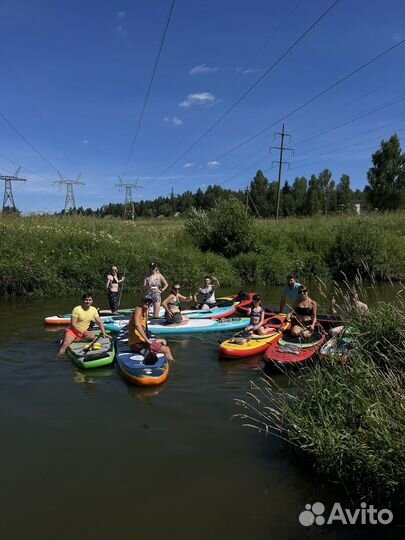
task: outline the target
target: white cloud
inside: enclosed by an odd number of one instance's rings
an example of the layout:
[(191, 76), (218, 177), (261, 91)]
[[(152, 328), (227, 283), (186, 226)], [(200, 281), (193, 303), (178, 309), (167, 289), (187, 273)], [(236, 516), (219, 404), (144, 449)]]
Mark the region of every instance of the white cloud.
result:
[(201, 64), (194, 67), (189, 71), (190, 76), (196, 75), (212, 73), (218, 71), (218, 67), (210, 67), (205, 64)]
[(81, 141), (83, 142), (82, 143), (86, 145), (89, 143), (89, 140), (85, 139)]
[(193, 163), (185, 163), (183, 167), (185, 168), (189, 168), (193, 166), (195, 164)]
[(126, 16), (126, 12), (122, 11), (118, 12), (117, 11), (116, 17), (117, 19), (121, 19), (125, 17)]
[(220, 166), (222, 164), (218, 161), (214, 160), (215, 161), (211, 161), (207, 162), (207, 166), (210, 168), (216, 168)]
[(189, 94), (186, 99), (179, 104), (180, 106), (185, 108), (189, 108), (194, 105), (207, 105), (215, 103), (216, 99), (215, 96), (208, 92), (199, 92), (201, 93)]
[(235, 69), (237, 73), (241, 73), (243, 75), (254, 73), (261, 71), (259, 68), (248, 68), (244, 69), (243, 67), (239, 67)]
[(183, 122), (180, 118), (176, 117), (173, 117), (171, 118), (167, 116), (163, 118), (163, 121), (167, 123), (170, 122), (175, 126), (179, 126), (179, 125), (183, 124)]
[(121, 25), (119, 25), (115, 27), (115, 29), (116, 33), (122, 36), (127, 36), (127, 30)]

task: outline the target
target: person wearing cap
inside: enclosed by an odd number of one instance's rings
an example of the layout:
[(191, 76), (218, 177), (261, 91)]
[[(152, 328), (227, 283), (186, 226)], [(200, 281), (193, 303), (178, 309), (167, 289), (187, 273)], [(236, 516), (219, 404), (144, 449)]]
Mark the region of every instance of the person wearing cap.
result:
[(128, 325), (128, 346), (132, 352), (140, 352), (146, 348), (150, 348), (150, 351), (156, 354), (160, 352), (164, 354), (169, 360), (173, 361), (173, 357), (170, 349), (167, 345), (165, 339), (151, 339), (148, 337), (147, 326), (147, 322), (149, 309), (153, 302), (151, 298), (145, 296), (142, 300), (140, 305), (135, 308)]
[(118, 308), (119, 300), (119, 284), (125, 280), (125, 276), (119, 279), (118, 274), (118, 268), (112, 265), (110, 274), (107, 275), (107, 280), (106, 284), (108, 300), (111, 311), (113, 315), (117, 312)]
[(247, 308), (247, 313), (250, 317), (250, 324), (246, 327), (246, 331), (254, 332), (257, 334), (262, 335), (266, 333), (265, 329), (263, 325), (264, 321), (264, 317), (265, 311), (261, 304), (261, 299), (259, 295), (255, 294), (252, 299), (252, 304)]
[(288, 314), (286, 321), (291, 321), (291, 328), (290, 332), (292, 337), (299, 337), (308, 338), (313, 334), (317, 320), (317, 311), (318, 307), (316, 302), (309, 297), (308, 290), (303, 284), (298, 287), (299, 300), (293, 305), (293, 311)]
[(166, 280), (159, 270), (157, 263), (151, 262), (149, 265), (149, 275), (145, 278), (144, 283), (144, 287), (146, 296), (152, 300), (153, 310), (153, 317), (158, 319), (161, 305), (161, 294), (168, 288), (168, 284)]
[[(295, 277), (292, 273), (287, 276), (287, 284), (283, 287), (280, 302), (280, 313), (282, 313), (285, 305), (290, 306), (296, 303), (299, 299), (298, 289), (302, 285), (297, 282)], [(291, 307), (288, 307), (287, 312), (291, 311)]]
[(194, 296), (194, 300), (196, 303), (198, 302), (197, 295), (200, 294), (202, 298), (201, 303), (196, 305), (197, 309), (207, 310), (211, 309), (217, 306), (215, 295), (216, 288), (220, 286), (218, 279), (214, 276), (212, 276), (212, 282), (210, 276), (204, 276), (204, 285), (195, 292)]

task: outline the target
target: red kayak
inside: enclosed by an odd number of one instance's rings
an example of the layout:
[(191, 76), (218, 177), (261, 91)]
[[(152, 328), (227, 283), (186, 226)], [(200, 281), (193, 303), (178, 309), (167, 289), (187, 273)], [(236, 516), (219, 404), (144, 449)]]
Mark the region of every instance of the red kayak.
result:
[(316, 332), (307, 341), (300, 338), (294, 338), (289, 335), (282, 336), (277, 341), (270, 344), (264, 355), (264, 362), (272, 362), (281, 365), (294, 365), (302, 363), (312, 358), (319, 350), (323, 344), (326, 338), (325, 334)]

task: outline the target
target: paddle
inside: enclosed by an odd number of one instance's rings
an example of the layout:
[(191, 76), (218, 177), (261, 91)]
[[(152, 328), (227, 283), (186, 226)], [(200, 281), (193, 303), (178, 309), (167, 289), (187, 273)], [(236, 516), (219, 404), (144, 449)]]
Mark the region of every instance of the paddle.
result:
[[(124, 281), (122, 281), (121, 284), (120, 292), (118, 302), (118, 307), (120, 306), (121, 302), (122, 294), (124, 285)], [(125, 278), (126, 268), (125, 266), (124, 269), (123, 278)]]
[(89, 351), (91, 348), (97, 341), (101, 336), (102, 338), (102, 334), (100, 334), (94, 338), (91, 342), (86, 345), (85, 344), (84, 350)]

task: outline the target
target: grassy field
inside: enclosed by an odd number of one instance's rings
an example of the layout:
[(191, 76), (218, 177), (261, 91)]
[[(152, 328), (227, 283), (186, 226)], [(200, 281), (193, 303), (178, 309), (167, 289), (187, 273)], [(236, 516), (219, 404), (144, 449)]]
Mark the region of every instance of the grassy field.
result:
[(169, 282), (178, 279), (187, 287), (194, 288), (205, 274), (216, 274), (224, 286), (237, 288), (252, 285), (278, 285), (284, 282), (287, 273), (295, 272), (302, 281), (313, 277), (341, 279), (344, 273), (351, 280), (358, 271), (375, 275), (377, 279), (400, 279), (405, 277), (405, 218), (399, 213), (378, 216), (354, 217), (344, 216), (281, 220), (282, 221), (254, 220), (254, 241), (248, 251), (231, 258), (208, 251), (201, 251), (185, 230), (183, 221), (173, 219), (128, 221), (68, 216), (64, 217), (48, 216), (26, 217), (2, 216), (0, 220), (0, 294), (37, 295), (49, 296), (69, 294), (86, 290), (98, 291), (103, 289), (106, 274), (112, 264), (117, 264), (121, 272), (126, 269), (126, 292), (140, 290), (149, 261), (156, 261)]

